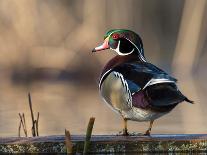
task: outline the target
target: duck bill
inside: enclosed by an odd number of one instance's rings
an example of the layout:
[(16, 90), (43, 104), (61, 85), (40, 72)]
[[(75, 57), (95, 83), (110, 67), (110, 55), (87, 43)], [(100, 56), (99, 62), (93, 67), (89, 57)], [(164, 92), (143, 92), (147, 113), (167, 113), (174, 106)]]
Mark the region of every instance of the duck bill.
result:
[(101, 50), (109, 49), (108, 40), (110, 39), (107, 38), (105, 39), (103, 44), (93, 49), (92, 52), (103, 51)]

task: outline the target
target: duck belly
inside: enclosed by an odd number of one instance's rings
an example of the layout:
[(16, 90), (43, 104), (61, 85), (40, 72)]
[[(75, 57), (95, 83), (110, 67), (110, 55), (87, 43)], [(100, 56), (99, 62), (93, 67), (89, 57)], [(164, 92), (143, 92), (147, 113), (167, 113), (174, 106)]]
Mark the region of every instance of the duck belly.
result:
[(150, 110), (146, 110), (139, 108), (133, 107), (128, 111), (122, 112), (122, 114), (124, 117), (125, 118), (129, 120), (137, 121), (141, 122), (145, 121), (149, 121), (157, 119), (162, 116), (168, 113), (169, 112), (155, 112)]

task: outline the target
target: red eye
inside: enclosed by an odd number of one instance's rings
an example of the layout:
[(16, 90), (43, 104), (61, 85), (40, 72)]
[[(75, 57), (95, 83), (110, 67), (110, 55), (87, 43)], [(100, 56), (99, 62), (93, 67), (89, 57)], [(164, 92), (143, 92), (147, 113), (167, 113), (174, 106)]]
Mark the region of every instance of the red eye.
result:
[(119, 38), (119, 34), (116, 33), (112, 35), (113, 40), (114, 39), (118, 39)]

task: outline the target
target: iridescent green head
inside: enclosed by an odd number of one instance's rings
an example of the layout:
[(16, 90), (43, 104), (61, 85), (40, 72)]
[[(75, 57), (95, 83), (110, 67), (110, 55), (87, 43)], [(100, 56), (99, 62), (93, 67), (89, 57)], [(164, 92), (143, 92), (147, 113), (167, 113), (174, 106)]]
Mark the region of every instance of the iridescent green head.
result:
[(144, 56), (144, 52), (143, 45), (142, 41), (139, 35), (134, 32), (130, 30), (122, 29), (115, 29), (108, 31), (104, 36), (104, 43), (100, 46), (97, 47), (93, 49), (93, 52), (100, 51), (107, 49), (109, 49), (109, 48), (115, 51), (119, 55), (124, 56), (132, 54), (137, 54), (140, 59), (140, 60), (145, 62), (146, 60)]

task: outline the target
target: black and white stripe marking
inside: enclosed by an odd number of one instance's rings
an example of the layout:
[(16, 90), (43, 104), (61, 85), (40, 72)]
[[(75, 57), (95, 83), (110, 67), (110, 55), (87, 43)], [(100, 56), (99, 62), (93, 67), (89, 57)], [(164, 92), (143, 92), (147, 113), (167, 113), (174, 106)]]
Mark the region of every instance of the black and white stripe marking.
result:
[(132, 96), (130, 91), (128, 85), (127, 81), (126, 81), (121, 73), (113, 71), (112, 73), (116, 76), (115, 77), (119, 78), (121, 81), (122, 85), (126, 92), (125, 92), (127, 95), (127, 105), (129, 105), (129, 107), (132, 107)]
[(144, 89), (149, 86), (160, 83), (175, 83), (175, 81), (163, 78), (159, 79), (154, 79), (152, 78), (151, 80), (147, 82), (147, 84), (141, 89)]

